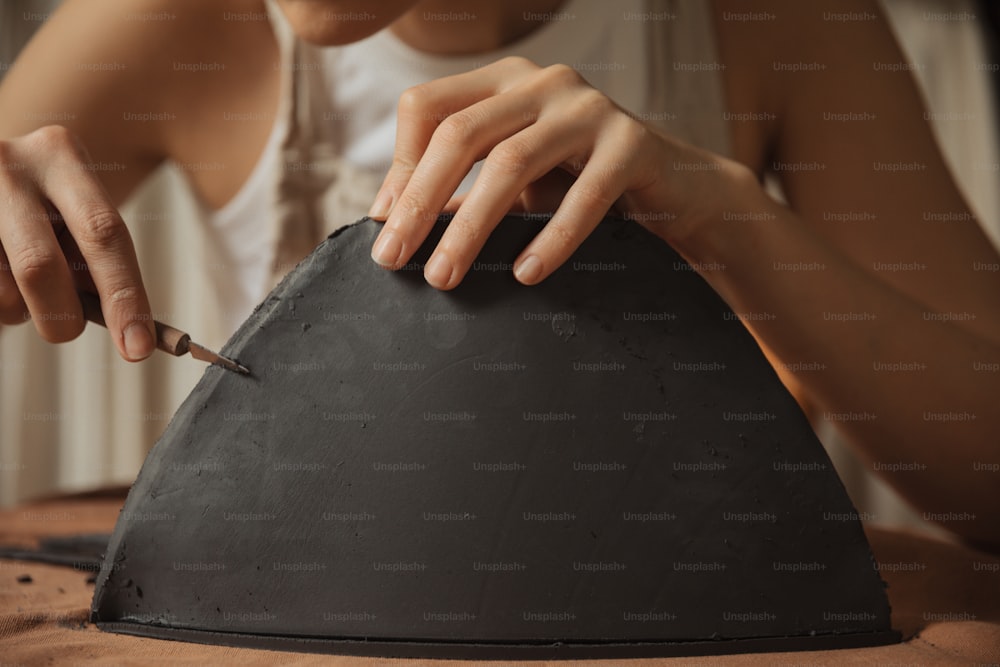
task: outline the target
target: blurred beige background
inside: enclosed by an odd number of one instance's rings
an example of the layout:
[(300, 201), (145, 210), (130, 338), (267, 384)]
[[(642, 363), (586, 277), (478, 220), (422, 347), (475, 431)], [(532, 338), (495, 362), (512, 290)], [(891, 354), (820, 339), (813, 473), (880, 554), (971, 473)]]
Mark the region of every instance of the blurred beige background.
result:
[[(120, 360), (104, 330), (90, 326), (77, 342), (54, 347), (39, 340), (29, 325), (0, 331), (0, 505), (9, 505), (40, 496), (133, 482), (145, 455), (202, 372), (204, 366), (190, 359), (176, 360), (161, 354), (138, 366)], [(981, 21), (940, 21), (927, 18), (945, 12), (977, 14), (973, 0), (882, 0), (909, 58), (922, 66), (916, 71), (929, 103), (929, 116), (955, 175), (995, 244), (1000, 247), (1000, 148), (996, 105), (989, 74), (977, 65), (997, 61), (985, 43)], [(227, 270), (202, 233), (202, 212), (185, 189), (182, 176), (170, 166), (162, 168), (122, 210), (134, 238), (155, 313), (170, 313), (170, 320), (209, 347), (220, 349), (228, 336), (217, 314), (219, 301), (214, 279)], [(843, 443), (831, 424), (819, 423), (817, 429), (862, 516), (877, 523), (906, 524), (933, 531), (885, 485), (868, 472)], [(59, 0), (28, 0), (0, 4), (0, 77), (19, 51)]]

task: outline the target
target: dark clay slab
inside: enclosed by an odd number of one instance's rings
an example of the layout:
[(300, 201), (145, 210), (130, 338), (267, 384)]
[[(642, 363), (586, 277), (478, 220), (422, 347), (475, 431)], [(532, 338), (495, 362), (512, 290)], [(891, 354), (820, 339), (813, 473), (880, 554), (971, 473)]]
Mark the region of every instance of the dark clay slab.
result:
[(78, 570), (96, 571), (103, 562), (110, 536), (106, 534), (83, 534), (77, 535), (42, 538), (36, 547), (0, 545), (0, 558), (29, 561), (68, 566)]
[(503, 221), (462, 286), (449, 293), (437, 292), (423, 281), (421, 267), (448, 220), (443, 218), (411, 266), (395, 274), (380, 270), (368, 257), (379, 224), (366, 219), (326, 240), (277, 287), (221, 352), (253, 370), (250, 379), (210, 366), (145, 462), (112, 536), (93, 602), (92, 619), (110, 630), (207, 642), (380, 655), (471, 657), (557, 657), (670, 655), (868, 645), (895, 641), (884, 591), (854, 509), (814, 433), (742, 324), (707, 284), (665, 244), (631, 222), (605, 220), (569, 263), (538, 287), (524, 288), (513, 280), (509, 265), (544, 221), (511, 217)]

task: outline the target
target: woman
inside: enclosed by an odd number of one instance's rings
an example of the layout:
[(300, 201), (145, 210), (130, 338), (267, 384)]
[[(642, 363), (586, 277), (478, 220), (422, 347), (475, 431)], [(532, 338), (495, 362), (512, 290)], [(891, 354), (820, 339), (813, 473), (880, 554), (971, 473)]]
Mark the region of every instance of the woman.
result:
[[(685, 256), (743, 318), (802, 402), (834, 415), (868, 461), (920, 510), (970, 542), (1000, 544), (1000, 485), (980, 464), (1000, 460), (1000, 418), (990, 409), (1000, 381), (995, 365), (1000, 359), (1000, 261), (959, 194), (928, 131), (908, 68), (873, 1), (810, 3), (770, 0), (749, 11), (737, 1), (614, 4), (575, 0), (521, 0), (508, 3), (396, 0), (373, 9), (358, 0), (280, 0), (280, 10), (252, 2), (135, 0), (96, 4), (70, 0), (42, 30), (0, 87), (0, 192), (7, 203), (0, 215), (0, 316), (5, 324), (31, 318), (46, 341), (70, 341), (84, 328), (76, 287), (98, 291), (113, 340), (124, 358), (140, 361), (154, 350), (149, 309), (131, 242), (115, 207), (164, 159), (184, 164), (196, 195), (225, 222), (248, 212), (269, 155), (279, 172), (277, 197), (240, 231), (254, 248), (267, 241), (269, 214), (282, 220), (270, 269), (278, 274), (308, 251), (328, 200), (362, 191), (385, 226), (371, 253), (389, 269), (407, 263), (442, 208), (457, 214), (424, 270), (427, 281), (441, 290), (458, 286), (493, 225), (512, 207), (556, 213), (513, 264), (514, 277), (529, 286), (557, 269), (610, 208), (635, 218)], [(398, 105), (393, 149), (384, 128), (385, 99), (400, 80), (390, 73), (382, 90), (371, 85), (386, 62), (400, 65), (417, 63)], [(538, 49), (547, 59), (584, 44), (570, 67), (501, 56)], [(252, 303), (262, 263), (246, 259), (240, 281)], [(382, 150), (392, 164), (377, 191), (364, 185)], [(776, 203), (760, 185), (766, 172), (778, 175), (788, 204)], [(586, 18), (611, 11), (621, 19), (600, 21), (601, 39)], [(350, 45), (324, 51), (308, 45)]]

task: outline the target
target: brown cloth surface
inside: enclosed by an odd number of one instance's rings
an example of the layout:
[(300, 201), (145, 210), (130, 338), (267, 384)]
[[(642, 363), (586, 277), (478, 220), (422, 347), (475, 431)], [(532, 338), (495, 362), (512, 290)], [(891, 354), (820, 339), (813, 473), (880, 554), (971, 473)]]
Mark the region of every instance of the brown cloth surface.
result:
[[(907, 638), (902, 644), (864, 649), (641, 660), (524, 662), (531, 667), (583, 665), (779, 665), (1000, 665), (1000, 557), (900, 532), (869, 528), (867, 532), (888, 588), (894, 626)], [(203, 645), (104, 633), (87, 621), (94, 584), (86, 582), (92, 573), (65, 567), (0, 559), (0, 661), (5, 665), (74, 664), (121, 665), (179, 664), (300, 665), (336, 665), (346, 667), (440, 665), (447, 667), (462, 665), (461, 661), (392, 660), (278, 652)], [(40, 537), (111, 532), (125, 496), (120, 491), (54, 499), (0, 513), (0, 543), (33, 546)], [(480, 661), (468, 663), (484, 667), (504, 663)]]

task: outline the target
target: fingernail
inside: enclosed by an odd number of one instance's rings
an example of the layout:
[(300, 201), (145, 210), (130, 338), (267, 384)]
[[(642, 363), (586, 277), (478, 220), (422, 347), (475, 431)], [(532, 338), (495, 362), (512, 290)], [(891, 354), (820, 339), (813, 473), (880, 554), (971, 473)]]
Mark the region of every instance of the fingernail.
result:
[(442, 253), (436, 253), (428, 262), (425, 266), (424, 275), (427, 282), (436, 287), (440, 288), (444, 288), (449, 285), (453, 271), (453, 267), (450, 261)]
[(136, 361), (144, 359), (152, 353), (155, 346), (152, 335), (147, 327), (140, 323), (136, 322), (128, 326), (124, 333), (124, 340), (126, 355), (132, 360)]
[(369, 217), (378, 220), (383, 221), (390, 215), (394, 202), (394, 198), (389, 192), (385, 191), (380, 193), (373, 204), (368, 214)]
[(514, 275), (519, 282), (530, 285), (538, 281), (542, 272), (542, 262), (534, 255), (529, 255), (519, 263), (514, 269)]
[(402, 252), (402, 245), (395, 233), (387, 229), (383, 229), (378, 238), (373, 248), (371, 256), (375, 262), (384, 267), (394, 267), (398, 264), (400, 256)]

